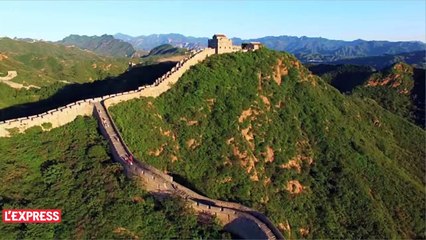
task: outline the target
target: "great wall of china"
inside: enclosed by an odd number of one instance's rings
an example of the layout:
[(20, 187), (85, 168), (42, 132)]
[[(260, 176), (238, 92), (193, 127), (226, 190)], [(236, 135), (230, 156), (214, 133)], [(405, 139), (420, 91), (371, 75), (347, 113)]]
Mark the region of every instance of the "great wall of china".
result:
[[(73, 121), (78, 116), (93, 116), (98, 119), (99, 128), (102, 134), (108, 141), (113, 159), (124, 166), (125, 171), (128, 176), (135, 176), (142, 180), (147, 190), (157, 196), (177, 195), (183, 198), (197, 212), (214, 216), (224, 225), (224, 229), (245, 239), (285, 239), (281, 233), (266, 216), (261, 213), (240, 204), (211, 199), (196, 193), (180, 184), (174, 181), (172, 177), (151, 166), (136, 160), (132, 166), (123, 160), (123, 156), (131, 154), (107, 110), (111, 106), (124, 101), (142, 97), (156, 97), (171, 88), (186, 71), (209, 56), (215, 54), (215, 49), (207, 48), (199, 51), (193, 51), (191, 55), (178, 63), (168, 72), (158, 79), (151, 85), (140, 87), (136, 90), (78, 101), (41, 114), (0, 122), (0, 137), (10, 137), (12, 132), (23, 132), (29, 128), (38, 126), (47, 131), (53, 128), (59, 127)], [(48, 127), (44, 123), (50, 123)]]

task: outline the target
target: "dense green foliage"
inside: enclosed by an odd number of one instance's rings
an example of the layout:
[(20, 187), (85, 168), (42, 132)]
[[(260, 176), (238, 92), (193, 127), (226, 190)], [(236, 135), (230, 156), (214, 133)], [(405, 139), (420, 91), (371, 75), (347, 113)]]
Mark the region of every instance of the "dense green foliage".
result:
[(4, 38), (0, 38), (0, 53), (7, 56), (0, 61), (0, 71), (1, 75), (5, 75), (9, 71), (17, 71), (18, 75), (13, 81), (41, 86), (45, 86), (61, 80), (69, 82), (86, 82), (104, 78), (110, 75), (116, 75), (124, 71), (127, 67), (127, 61), (124, 59), (116, 59), (98, 56), (98, 55), (72, 47), (68, 47), (45, 42), (36, 42), (32, 43)]
[(28, 90), (22, 89), (14, 89), (4, 83), (0, 83), (0, 91), (1, 95), (0, 104), (0, 108), (4, 108), (12, 105), (44, 99), (55, 93), (58, 89), (67, 84), (90, 82), (110, 76), (115, 76), (123, 72), (127, 67), (127, 60), (102, 57), (96, 55), (76, 48), (63, 46), (45, 42), (36, 42), (32, 43), (4, 38), (0, 38), (0, 76), (5, 76), (8, 71), (17, 71), (17, 76), (10, 81), (22, 84), (26, 86), (33, 85), (42, 88), (38, 89), (33, 88)]
[(197, 217), (178, 199), (170, 199), (159, 202), (138, 187), (136, 182), (125, 178), (121, 165), (112, 162), (109, 156), (106, 143), (96, 130), (97, 125), (95, 119), (79, 118), (73, 122), (63, 127), (54, 129), (49, 132), (41, 132), (37, 129), (31, 129), (25, 134), (20, 134), (10, 138), (0, 138), (0, 172), (2, 176), (0, 187), (0, 209), (40, 209), (62, 209), (62, 224), (0, 224), (0, 235), (2, 239), (110, 239), (114, 238), (127, 239), (136, 239), (207, 238), (220, 238), (228, 236), (221, 234), (218, 224), (202, 225), (198, 224)]
[(94, 52), (98, 54), (117, 57), (130, 57), (136, 52), (132, 45), (119, 39), (115, 39), (112, 35), (105, 35), (99, 36), (89, 36), (71, 35), (58, 42), (61, 44), (68, 45), (73, 45), (83, 49), (89, 50)]
[(110, 109), (125, 140), (136, 156), (161, 169), (168, 170), (184, 183), (209, 197), (240, 202), (264, 212), (275, 222), (288, 238), (342, 238), (346, 239), (363, 238), (425, 238), (425, 193), (424, 184), (425, 134), (424, 130), (385, 110), (373, 101), (352, 96), (345, 96), (319, 78), (312, 75), (292, 56), (264, 49), (251, 53), (240, 53), (216, 55), (195, 66), (181, 78), (173, 88), (156, 99), (149, 98), (135, 100), (119, 104)]

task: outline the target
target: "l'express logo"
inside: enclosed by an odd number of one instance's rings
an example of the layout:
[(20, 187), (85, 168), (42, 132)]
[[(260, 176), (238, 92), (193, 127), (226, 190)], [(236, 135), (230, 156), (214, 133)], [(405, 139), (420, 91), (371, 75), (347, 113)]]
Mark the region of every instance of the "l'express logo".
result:
[(61, 223), (61, 210), (57, 209), (3, 209), (2, 212), (2, 219), (3, 223)]

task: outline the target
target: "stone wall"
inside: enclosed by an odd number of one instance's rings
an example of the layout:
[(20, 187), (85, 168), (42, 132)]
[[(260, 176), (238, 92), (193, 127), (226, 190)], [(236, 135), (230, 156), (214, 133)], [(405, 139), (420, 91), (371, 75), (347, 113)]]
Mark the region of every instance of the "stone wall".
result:
[(77, 116), (88, 116), (92, 115), (93, 108), (92, 103), (100, 100), (92, 99), (88, 99), (75, 102), (67, 105), (41, 114), (9, 120), (3, 121), (0, 122), (0, 137), (9, 137), (12, 132), (18, 132), (22, 133), (29, 128), (37, 126), (43, 126), (44, 123), (50, 123), (51, 126), (47, 128), (42, 127), (43, 130), (49, 130), (66, 124), (73, 121)]

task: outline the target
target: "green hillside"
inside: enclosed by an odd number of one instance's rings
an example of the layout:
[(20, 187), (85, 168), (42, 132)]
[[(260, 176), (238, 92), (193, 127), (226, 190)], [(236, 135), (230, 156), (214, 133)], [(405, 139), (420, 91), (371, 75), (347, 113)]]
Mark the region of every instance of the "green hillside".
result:
[(131, 44), (115, 38), (111, 35), (107, 35), (105, 34), (101, 36), (89, 36), (71, 35), (58, 42), (58, 43), (70, 46), (70, 45), (78, 47), (82, 49), (89, 50), (101, 55), (117, 57), (131, 57), (135, 52), (135, 50)]
[(156, 47), (151, 50), (148, 54), (141, 57), (140, 59), (140, 63), (144, 65), (158, 63), (156, 62), (171, 61), (180, 61), (182, 58), (190, 52), (187, 49), (183, 48), (175, 47), (169, 44), (164, 44)]
[(148, 56), (165, 55), (184, 54), (186, 51), (186, 49), (175, 47), (169, 44), (165, 44), (158, 46), (150, 50)]
[(357, 87), (353, 93), (361, 97), (367, 97), (376, 100), (382, 107), (402, 117), (409, 119), (414, 118), (412, 115), (413, 107), (410, 96), (414, 86), (413, 73), (413, 68), (405, 63), (399, 63), (386, 70), (385, 72), (380, 72), (372, 75), (364, 84)]
[[(15, 89), (0, 81), (0, 108), (22, 103), (37, 101), (50, 96), (60, 88), (67, 84), (90, 82), (110, 76), (118, 75), (127, 69), (128, 63), (128, 59), (117, 59), (105, 57), (101, 57), (95, 54), (72, 47), (68, 47), (45, 42), (36, 42), (32, 43), (23, 41), (14, 40), (7, 38), (0, 38), (0, 76), (6, 76), (8, 71), (16, 71), (17, 76), (10, 80), (15, 83), (21, 84), (27, 87), (31, 85), (35, 87), (28, 89)], [(42, 89), (36, 89), (37, 87)]]
[(136, 182), (126, 179), (120, 165), (113, 162), (108, 154), (107, 144), (97, 131), (97, 124), (94, 119), (80, 118), (65, 126), (41, 133), (36, 129), (29, 130), (26, 134), (17, 135), (11, 138), (0, 138), (0, 173), (2, 177), (0, 181), (0, 209), (62, 209), (62, 224), (0, 224), (1, 239), (166, 239), (177, 238), (192, 239), (196, 238), (217, 239), (230, 236), (221, 232), (218, 224), (202, 225), (198, 223), (196, 215), (178, 199), (171, 199), (160, 202), (156, 200), (141, 189)]
[(173, 88), (156, 99), (148, 98), (131, 101), (114, 106), (111, 111), (116, 122), (126, 141), (136, 156), (161, 169), (168, 171), (185, 184), (209, 197), (239, 202), (264, 212), (281, 230), (287, 238), (323, 238), (344, 239), (425, 238), (425, 191), (424, 187), (425, 131), (379, 106), (376, 102), (354, 96), (345, 96), (303, 67), (293, 56), (264, 49), (251, 53), (238, 53), (213, 56), (186, 73)]

